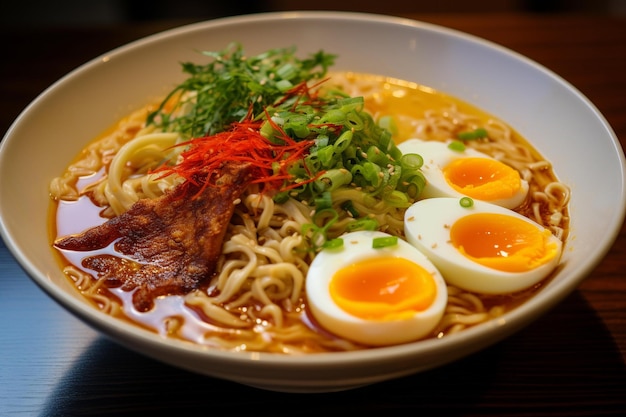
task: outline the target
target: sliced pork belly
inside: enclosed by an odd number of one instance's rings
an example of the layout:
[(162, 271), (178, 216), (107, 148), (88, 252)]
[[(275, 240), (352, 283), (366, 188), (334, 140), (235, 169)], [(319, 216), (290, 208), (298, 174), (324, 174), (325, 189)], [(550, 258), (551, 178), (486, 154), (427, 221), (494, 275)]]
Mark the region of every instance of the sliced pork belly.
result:
[(199, 283), (213, 274), (221, 252), (223, 240), (238, 199), (250, 180), (250, 170), (248, 164), (226, 164), (217, 175), (216, 185), (203, 187), (186, 183), (155, 199), (143, 199), (134, 204), (128, 211), (98, 226), (79, 234), (61, 238), (54, 243), (56, 247), (63, 250), (82, 251), (92, 251), (104, 248), (112, 243), (119, 256), (104, 253), (87, 257), (82, 260), (83, 267), (93, 270), (98, 279), (104, 279), (108, 287), (120, 287), (126, 291), (134, 291), (133, 302), (138, 311), (146, 311), (152, 308), (155, 297), (167, 294), (184, 294), (197, 287)]

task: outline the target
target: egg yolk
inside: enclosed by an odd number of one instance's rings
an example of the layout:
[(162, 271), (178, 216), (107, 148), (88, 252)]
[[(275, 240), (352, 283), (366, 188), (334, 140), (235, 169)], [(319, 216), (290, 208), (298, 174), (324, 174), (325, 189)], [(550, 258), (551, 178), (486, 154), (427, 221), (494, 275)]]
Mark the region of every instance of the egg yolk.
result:
[(360, 318), (385, 321), (402, 319), (412, 317), (416, 312), (426, 310), (436, 298), (436, 284), (432, 275), (421, 266), (405, 258), (391, 257), (377, 257), (354, 263), (337, 271), (330, 281), (330, 294), (335, 303), (345, 311)]
[(453, 224), (450, 230), (451, 242), (462, 254), (479, 264), (505, 272), (523, 272), (531, 270), (552, 260), (558, 253), (558, 246), (554, 243), (549, 243), (550, 231), (546, 229), (542, 230), (534, 225), (515, 217), (502, 214), (478, 213), (462, 217)]
[(520, 191), (521, 185), (521, 181), (519, 173), (514, 169), (503, 163), (493, 159), (474, 157), (468, 158), (460, 158), (453, 161), (443, 168), (444, 177), (450, 186), (460, 193), (479, 200), (490, 201), (511, 197)]

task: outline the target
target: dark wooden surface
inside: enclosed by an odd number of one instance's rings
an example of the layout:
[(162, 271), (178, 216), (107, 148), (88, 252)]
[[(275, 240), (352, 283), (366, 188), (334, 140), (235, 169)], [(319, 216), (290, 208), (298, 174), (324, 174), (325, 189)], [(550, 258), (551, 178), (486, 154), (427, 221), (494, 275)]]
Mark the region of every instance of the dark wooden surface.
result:
[[(612, 250), (586, 281), (554, 310), (514, 336), (486, 350), (452, 364), (425, 373), (341, 393), (308, 395), (271, 393), (189, 373), (140, 356), (95, 333), (44, 295), (19, 268), (4, 246), (0, 243), (0, 416), (148, 415), (152, 412), (186, 413), (201, 412), (210, 415), (301, 416), (352, 411), (364, 415), (395, 415), (520, 416), (581, 416), (626, 415), (626, 234), (623, 228)], [(561, 75), (590, 99), (605, 116), (624, 145), (626, 141), (626, 18), (543, 15), (439, 15), (411, 15), (410, 17), (474, 34), (519, 52)], [(0, 29), (3, 46), (0, 61), (0, 132), (4, 133), (23, 108), (52, 82), (89, 59), (132, 40), (173, 26), (182, 22), (155, 22), (115, 27)]]

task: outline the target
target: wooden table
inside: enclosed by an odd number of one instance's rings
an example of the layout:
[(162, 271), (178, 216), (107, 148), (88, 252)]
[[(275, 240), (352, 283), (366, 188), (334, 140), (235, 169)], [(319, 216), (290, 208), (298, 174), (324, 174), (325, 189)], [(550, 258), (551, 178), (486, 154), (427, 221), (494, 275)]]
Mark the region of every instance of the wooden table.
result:
[[(623, 228), (612, 250), (581, 287), (548, 314), (514, 336), (486, 350), (452, 364), (424, 373), (343, 393), (306, 395), (271, 393), (189, 373), (146, 358), (121, 347), (93, 331), (53, 302), (23, 273), (4, 246), (0, 246), (0, 416), (148, 415), (156, 411), (179, 415), (200, 410), (208, 415), (248, 415), (296, 416), (348, 411), (363, 415), (420, 415), (507, 416), (540, 415), (545, 416), (626, 415), (626, 234)], [(410, 17), (475, 34), (523, 54), (561, 75), (590, 99), (605, 116), (624, 145), (626, 141), (626, 18), (544, 15), (439, 15), (411, 15)], [(1, 29), (3, 44), (0, 71), (0, 131), (4, 132), (20, 111), (46, 87), (72, 69), (97, 55), (136, 39), (173, 26), (182, 22), (160, 22), (93, 28)]]

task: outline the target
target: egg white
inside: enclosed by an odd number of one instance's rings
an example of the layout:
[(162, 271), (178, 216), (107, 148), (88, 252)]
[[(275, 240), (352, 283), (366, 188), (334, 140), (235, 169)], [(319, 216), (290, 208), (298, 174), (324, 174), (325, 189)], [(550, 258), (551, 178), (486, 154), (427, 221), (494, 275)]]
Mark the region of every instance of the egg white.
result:
[[(310, 311), (319, 324), (331, 333), (362, 344), (373, 346), (382, 346), (403, 343), (418, 340), (428, 335), (436, 326), (443, 315), (447, 300), (447, 288), (442, 276), (433, 264), (413, 246), (402, 239), (398, 239), (398, 245), (376, 249), (372, 248), (373, 238), (390, 235), (375, 231), (358, 231), (343, 235), (343, 248), (322, 250), (314, 259), (309, 269), (306, 280), (306, 292)], [(389, 257), (389, 256), (405, 258), (421, 266), (432, 274), (436, 287), (436, 296), (430, 307), (422, 311), (417, 312), (409, 319), (386, 321), (369, 320), (354, 316), (336, 305), (331, 296), (329, 288), (332, 277), (340, 269), (370, 257)]]
[[(426, 180), (426, 184), (423, 191), (420, 195), (420, 199), (440, 197), (463, 197), (464, 195), (452, 187), (446, 180), (442, 169), (454, 160), (462, 158), (476, 157), (494, 160), (495, 158), (473, 149), (467, 147), (461, 151), (453, 150), (448, 147), (449, 142), (430, 141), (426, 141), (418, 139), (409, 139), (397, 145), (403, 154), (410, 153), (418, 154), (425, 160), (421, 170)], [(528, 193), (529, 187), (528, 182), (521, 178), (520, 190), (511, 197), (492, 200), (489, 200), (490, 203), (496, 204), (510, 209), (518, 207), (525, 199)]]
[(504, 214), (518, 218), (535, 226), (539, 230), (545, 230), (542, 226), (520, 214), (496, 205), (475, 200), (470, 208), (462, 207), (459, 198), (433, 198), (419, 201), (408, 208), (405, 214), (405, 229), (406, 239), (428, 257), (443, 275), (447, 283), (469, 291), (485, 294), (509, 294), (529, 288), (542, 280), (554, 270), (559, 263), (562, 250), (562, 243), (555, 235), (550, 235), (549, 242), (557, 245), (557, 256), (532, 270), (521, 272), (507, 272), (494, 269), (474, 262), (465, 256), (451, 243), (450, 228), (459, 218), (476, 213), (485, 213)]

